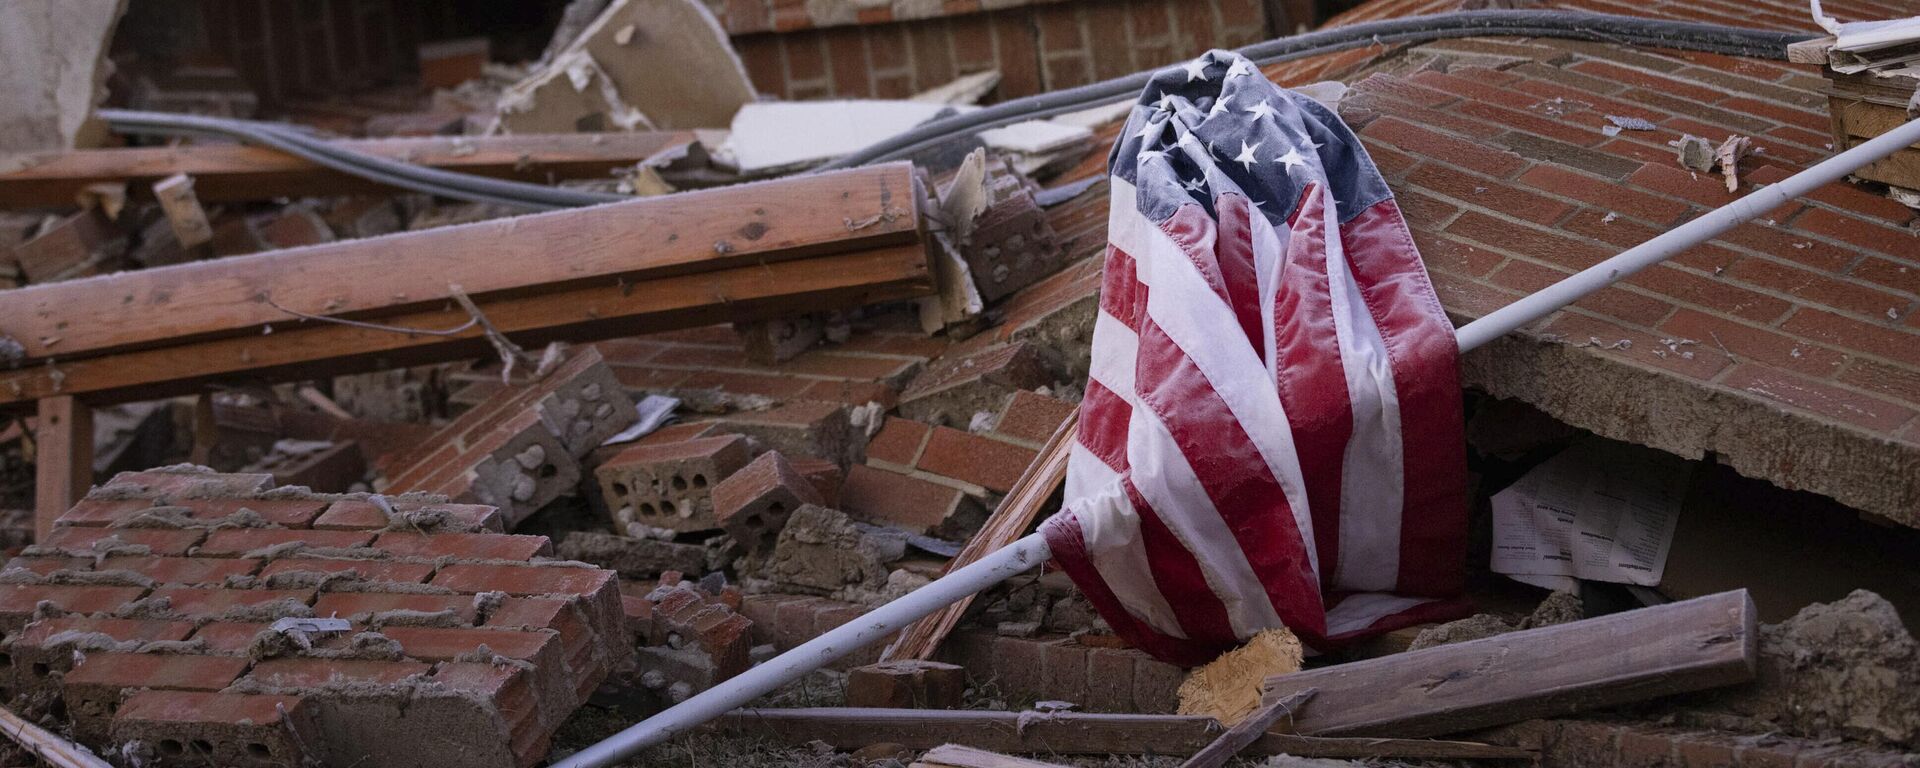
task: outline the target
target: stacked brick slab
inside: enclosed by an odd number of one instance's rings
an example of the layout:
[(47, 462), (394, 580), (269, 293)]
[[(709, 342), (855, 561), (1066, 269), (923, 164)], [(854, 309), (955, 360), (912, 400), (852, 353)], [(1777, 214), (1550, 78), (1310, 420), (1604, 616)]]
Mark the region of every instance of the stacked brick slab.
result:
[[(38, 714), (63, 703), (80, 740), (102, 753), (153, 766), (531, 766), (544, 758), (552, 733), (627, 653), (629, 640), (614, 572), (549, 559), (545, 537), (502, 534), (503, 517), (492, 507), (439, 502), (427, 497), (344, 497), (268, 488), (269, 475), (216, 474), (196, 467), (121, 474), (65, 514), (47, 540), (8, 562), (0, 582), (0, 628), (7, 636), (0, 682), (16, 707)], [(299, 638), (267, 630), (276, 619), (347, 618), (351, 631)]]
[(578, 349), (546, 376), (523, 385), (500, 390), (453, 421), (418, 450), (390, 461), (385, 489), (398, 492), (416, 491), (441, 494), (455, 500), (493, 505), (505, 512), (510, 527), (576, 486), (583, 475), (578, 459), (638, 418), (634, 405), (595, 348)]

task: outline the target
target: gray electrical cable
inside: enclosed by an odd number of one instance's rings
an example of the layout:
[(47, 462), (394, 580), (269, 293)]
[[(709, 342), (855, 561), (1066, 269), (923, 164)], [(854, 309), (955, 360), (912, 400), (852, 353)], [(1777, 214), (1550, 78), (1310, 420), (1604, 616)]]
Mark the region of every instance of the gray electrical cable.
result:
[[(1662, 20), (1575, 11), (1543, 10), (1468, 11), (1361, 23), (1266, 41), (1241, 48), (1239, 52), (1262, 65), (1367, 46), (1486, 36), (1574, 39), (1782, 60), (1787, 44), (1810, 38), (1808, 34), (1760, 30), (1707, 23)], [(281, 150), (323, 166), (400, 188), (462, 200), (502, 204), (537, 210), (593, 205), (627, 199), (622, 195), (559, 188), (476, 176), (405, 163), (350, 150), (284, 125), (218, 118), (120, 110), (100, 110), (116, 132), (161, 135), (215, 134)], [(1151, 76), (1149, 71), (1075, 88), (1015, 99), (961, 115), (932, 121), (820, 167), (829, 170), (906, 158), (926, 148), (982, 130), (1124, 100), (1140, 90)]]

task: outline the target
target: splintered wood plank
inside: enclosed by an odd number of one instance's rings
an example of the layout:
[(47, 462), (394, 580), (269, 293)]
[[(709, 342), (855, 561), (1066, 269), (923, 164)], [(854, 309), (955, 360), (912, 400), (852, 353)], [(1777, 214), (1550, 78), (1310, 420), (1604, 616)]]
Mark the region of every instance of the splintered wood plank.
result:
[(1319, 735), (1413, 737), (1443, 735), (1542, 717), (1551, 717), (1750, 681), (1754, 677), (1757, 654), (1756, 612), (1745, 589), (1675, 603), (1269, 678), (1265, 696), (1269, 702), (1312, 688), (1319, 692), (1294, 720), (1298, 733)]
[[(1077, 430), (1078, 409), (1074, 409), (1059, 426), (982, 527), (947, 565), (944, 572), (950, 573), (1010, 544), (1026, 533), (1040, 510), (1064, 480), (1067, 462)], [(970, 594), (908, 626), (882, 653), (881, 660), (930, 660), (966, 612), (975, 596)]]
[(52, 356), (65, 360), (112, 351), (223, 336), (256, 334), (291, 319), (287, 310), (313, 315), (365, 319), (438, 307), (461, 289), (474, 299), (563, 288), (576, 283), (606, 286), (737, 266), (919, 242), (919, 224), (910, 163), (897, 163), (464, 225), (122, 273), (12, 291), (0, 306), (0, 331), (22, 343), (29, 363)]
[[(0, 175), (0, 207), (71, 206), (75, 195), (91, 183), (128, 181), (140, 186), (182, 173), (196, 178), (195, 194), (204, 202), (230, 202), (288, 197), (397, 192), (394, 188), (326, 168), (274, 149), (230, 144), (204, 144), (168, 147), (82, 150), (43, 154), (30, 159), (28, 167)], [(568, 179), (600, 179), (664, 151), (686, 146), (695, 139), (690, 132), (617, 132), (349, 140), (334, 142), (339, 147), (394, 160), (484, 176), (545, 184)]]
[(59, 395), (39, 400), (35, 430), (36, 468), (35, 521), (36, 540), (43, 540), (52, 530), (54, 521), (71, 508), (90, 491), (93, 478), (93, 421), (91, 408), (71, 396)]
[[(925, 249), (915, 244), (853, 253), (825, 255), (619, 284), (581, 287), (532, 296), (495, 296), (476, 303), (493, 325), (516, 342), (532, 346), (554, 341), (582, 342), (727, 322), (763, 319), (796, 312), (865, 305), (927, 295), (933, 290)], [(291, 380), (486, 356), (493, 352), (478, 327), (445, 336), (291, 319), (273, 324), (272, 332), (120, 353), (69, 362), (61, 361), (0, 373), (0, 411), (15, 410), (39, 398), (57, 394), (80, 395), (95, 403), (163, 397), (192, 392), (205, 383), (224, 379)], [(381, 323), (396, 329), (454, 329), (470, 322), (470, 315), (455, 304), (382, 319)]]
[(1182, 764), (1179, 768), (1218, 768), (1259, 739), (1261, 735), (1271, 729), (1284, 718), (1291, 716), (1316, 693), (1315, 689), (1308, 688), (1279, 700), (1269, 703), (1235, 724), (1213, 742)]
[[(874, 743), (896, 743), (911, 749), (931, 749), (952, 742), (980, 749), (1015, 754), (1124, 754), (1193, 755), (1215, 741), (1225, 729), (1210, 717), (1170, 715), (1006, 712), (999, 711), (842, 708), (738, 709), (711, 723), (708, 728), (736, 735), (766, 738), (778, 743), (800, 745), (817, 740), (840, 749), (854, 749)], [(1240, 753), (1246, 755), (1287, 754), (1302, 757), (1337, 759), (1395, 758), (1445, 760), (1478, 759), (1533, 759), (1533, 751), (1471, 742), (1367, 738), (1327, 738), (1268, 732)]]
[(1067, 768), (1062, 765), (1006, 755), (957, 744), (947, 744), (929, 750), (909, 767), (914, 768)]

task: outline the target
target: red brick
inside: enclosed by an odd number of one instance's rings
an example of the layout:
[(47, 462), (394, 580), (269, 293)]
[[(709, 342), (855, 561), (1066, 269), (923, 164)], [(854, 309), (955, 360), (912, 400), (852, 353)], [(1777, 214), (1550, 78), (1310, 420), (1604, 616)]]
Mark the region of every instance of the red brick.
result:
[(1734, 746), (1716, 740), (1707, 735), (1696, 734), (1676, 741), (1676, 755), (1679, 765), (1683, 768), (1734, 768), (1738, 764)]
[(1002, 493), (1009, 491), (1035, 457), (1034, 450), (945, 427), (935, 427), (917, 465), (918, 469), (984, 487), (991, 491)]
[(1670, 158), (1665, 162), (1648, 162), (1626, 179), (1628, 184), (1709, 207), (1720, 207), (1732, 201), (1737, 195), (1727, 192), (1722, 176), (1715, 174), (1691, 173), (1674, 165)]
[(805, 505), (824, 503), (824, 499), (807, 479), (801, 476), (778, 450), (770, 450), (713, 486), (712, 497), (714, 518), (742, 545), (755, 548), (771, 543), (785, 525), (789, 514)]
[(1613, 255), (1611, 250), (1493, 217), (1473, 211), (1467, 211), (1446, 228), (1447, 233), (1471, 239), (1485, 245), (1509, 252), (1549, 261), (1571, 269), (1584, 269)]
[(1413, 155), (1434, 158), (1444, 158), (1452, 164), (1482, 172), (1498, 178), (1510, 178), (1528, 165), (1519, 155), (1511, 152), (1489, 148), (1483, 144), (1436, 132), (1394, 117), (1384, 117), (1369, 124), (1363, 132), (1367, 138), (1387, 142)]
[(0, 585), (0, 624), (12, 629), (24, 625), (40, 602), (49, 602), (55, 607), (72, 613), (89, 614), (111, 611), (142, 596), (146, 590), (138, 587), (85, 586), (67, 585), (17, 585)]
[(841, 502), (846, 512), (857, 517), (924, 533), (937, 529), (968, 502), (961, 491), (913, 477), (863, 465), (850, 467)]
[(50, 638), (67, 632), (104, 634), (116, 641), (174, 641), (186, 639), (196, 628), (189, 622), (142, 619), (67, 616), (42, 619), (27, 626), (13, 641), (15, 647), (44, 645)]
[(1488, 209), (1539, 224), (1552, 224), (1573, 209), (1572, 205), (1543, 196), (1534, 191), (1521, 189), (1499, 181), (1431, 164), (1423, 164), (1408, 175), (1407, 182), (1446, 195), (1469, 205)]
[(1086, 707), (1094, 711), (1128, 713), (1136, 711), (1133, 700), (1133, 675), (1135, 668), (1135, 653), (1123, 650), (1104, 648), (1094, 648), (1087, 651), (1087, 696), (1084, 702)]
[(87, 654), (65, 677), (64, 685), (106, 688), (147, 688), (212, 691), (222, 689), (238, 678), (250, 665), (246, 658), (145, 653), (92, 652)]
[(112, 738), (117, 741), (140, 741), (154, 744), (161, 754), (178, 754), (190, 747), (182, 743), (191, 737), (211, 765), (295, 765), (306, 761), (301, 733), (311, 729), (311, 720), (300, 697), (209, 692), (147, 690), (129, 697), (116, 715), (112, 725)]
[(1621, 732), (1618, 746), (1619, 768), (1664, 768), (1677, 765), (1672, 738), (1666, 735), (1627, 728)]
[[(994, 433), (1040, 445), (1050, 439), (1061, 423), (1073, 413), (1076, 408), (1074, 404), (1026, 390), (1019, 390), (1013, 394), (995, 426)], [(869, 446), (869, 457), (873, 456)]]
[(312, 603), (314, 594), (313, 590), (233, 589), (174, 587), (165, 587), (154, 591), (151, 597), (167, 599), (174, 613), (185, 617), (202, 618), (219, 618), (231, 611), (283, 600), (289, 600), (304, 605)]
[(1646, 87), (1671, 96), (1708, 103), (1712, 103), (1726, 95), (1725, 91), (1674, 78), (1644, 72), (1601, 61), (1585, 61), (1572, 65), (1569, 69), (1609, 81)]
[(121, 472), (101, 488), (119, 496), (136, 496), (152, 499), (176, 499), (180, 500), (226, 496), (244, 496), (266, 490), (272, 483), (271, 474), (223, 474), (194, 471), (147, 470), (139, 472)]
[(1691, 208), (1686, 204), (1627, 189), (1610, 180), (1596, 178), (1562, 168), (1548, 165), (1537, 165), (1519, 177), (1518, 182), (1549, 192), (1582, 201), (1600, 208), (1659, 225), (1673, 224)]
[(193, 633), (191, 639), (202, 642), (211, 654), (246, 654), (257, 634), (268, 629), (270, 623), (256, 622), (241, 622), (215, 621), (203, 625)]
[(475, 618), (474, 597), (467, 595), (352, 592), (331, 592), (320, 595), (313, 605), (314, 615), (322, 617), (352, 618), (356, 624), (369, 621), (366, 615), (401, 610), (435, 613), (451, 610), (461, 623), (471, 625)]
[(574, 594), (587, 596), (612, 587), (614, 572), (599, 569), (558, 566), (535, 567), (531, 566), (454, 564), (443, 567), (430, 583), (467, 593), (503, 591), (510, 595)]
[(1860, 321), (1829, 312), (1803, 307), (1779, 326), (1784, 331), (1825, 342), (1837, 347), (1862, 351), (1913, 367), (1920, 367), (1920, 346), (1915, 343), (1920, 338), (1918, 334)]
[(1745, 359), (1758, 361), (1818, 378), (1830, 377), (1846, 360), (1846, 356), (1827, 348), (1743, 323), (1683, 308), (1675, 312), (1660, 328), (1678, 339), (1698, 342), (1679, 348), (1695, 355), (1733, 355), (1735, 360)]
[(433, 670), (432, 665), (418, 662), (400, 662), (347, 659), (288, 658), (274, 658), (258, 662), (247, 675), (248, 679), (275, 689), (318, 688), (340, 681), (370, 682), (380, 684), (394, 684), (415, 676), (425, 676)]
[(1871, 257), (1860, 259), (1849, 272), (1852, 276), (1913, 295), (1920, 295), (1920, 266), (1913, 261), (1897, 261)]
[[(1672, 312), (1673, 307), (1671, 303), (1613, 286), (1609, 286), (1577, 301), (1574, 306), (1605, 315), (1634, 325), (1653, 326)], [(1499, 271), (1487, 278), (1494, 284), (1527, 293), (1533, 293), (1571, 276), (1572, 272), (1522, 259), (1511, 259)]]
[(1897, 367), (1861, 358), (1854, 358), (1851, 363), (1837, 378), (1841, 382), (1911, 404), (1920, 403), (1920, 372), (1913, 369)]
[[(390, 522), (382, 511), (373, 504), (365, 501), (343, 500), (332, 504), (312, 525), (316, 529), (339, 530), (384, 530)], [(465, 527), (477, 530), (496, 532), (504, 531), (504, 520), (497, 508), (485, 505), (403, 502), (392, 502), (391, 506), (398, 512), (431, 510), (445, 513)]]
[(1904, 424), (1915, 415), (1914, 409), (1758, 365), (1739, 365), (1721, 379), (1723, 385), (1777, 402), (1815, 412), (1831, 418), (1885, 433)]
[(232, 528), (213, 531), (196, 551), (198, 556), (237, 556), (257, 550), (297, 542), (318, 548), (348, 548), (366, 545), (373, 540), (374, 533), (359, 531), (294, 530), (254, 528)]
[(1793, 227), (1829, 237), (1887, 255), (1910, 255), (1920, 251), (1920, 238), (1911, 230), (1892, 228), (1870, 220), (1840, 214), (1820, 208), (1811, 208), (1793, 221)]
[(1008, 697), (1042, 699), (1055, 698), (1048, 689), (1047, 666), (1050, 659), (1047, 645), (1041, 642), (1024, 638), (1000, 637), (993, 642), (993, 668), (996, 680)]
[(548, 633), (510, 630), (396, 626), (383, 629), (382, 633), (399, 643), (409, 657), (425, 661), (453, 661), (485, 645), (495, 653), (508, 658), (530, 661), (537, 660), (551, 637)]
[(1757, 322), (1768, 322), (1783, 316), (1792, 306), (1787, 301), (1742, 288), (1717, 279), (1698, 275), (1676, 267), (1660, 264), (1624, 277), (1623, 282), (1646, 290)]
[(1735, 263), (1725, 274), (1729, 278), (1804, 299), (1803, 303), (1823, 305), (1870, 317), (1884, 316), (1889, 309), (1905, 310), (1911, 299), (1874, 288), (1842, 280), (1830, 275), (1791, 267), (1768, 259), (1748, 258)]
[(1837, 246), (1808, 236), (1804, 233), (1756, 222), (1747, 222), (1719, 235), (1718, 240), (1793, 263), (1824, 271), (1839, 272), (1858, 258), (1857, 250), (1843, 246)]
[(98, 570), (129, 570), (152, 578), (158, 584), (192, 585), (205, 583), (222, 585), (228, 577), (254, 574), (263, 561), (248, 559), (227, 559), (172, 557), (111, 557), (103, 560), (98, 566)]
[(902, 470), (914, 467), (931, 430), (928, 426), (917, 421), (889, 416), (868, 444), (866, 450), (868, 461), (889, 464)]
[(324, 573), (333, 573), (351, 570), (357, 572), (363, 580), (387, 582), (417, 583), (425, 581), (435, 571), (435, 565), (428, 563), (346, 559), (289, 557), (278, 559), (268, 564), (260, 575), (263, 580), (284, 573), (301, 571)]
[(152, 500), (135, 498), (106, 500), (88, 499), (81, 500), (58, 518), (58, 524), (68, 526), (106, 526), (136, 515), (156, 505)]
[[(1672, 353), (1661, 341), (1661, 336), (1628, 329), (1613, 323), (1572, 313), (1561, 313), (1547, 327), (1547, 332), (1561, 335), (1565, 343), (1586, 348), (1595, 353), (1617, 357), (1704, 381), (1710, 379), (1729, 365), (1722, 355), (1696, 354), (1690, 359)], [(1627, 347), (1618, 346), (1621, 341), (1630, 342)]]
[(328, 507), (328, 502), (302, 500), (206, 499), (179, 503), (191, 506), (194, 519), (213, 519), (239, 513), (243, 510), (251, 510), (269, 523), (290, 528), (306, 528)]
[(172, 556), (185, 555), (189, 548), (199, 543), (205, 535), (204, 531), (189, 529), (111, 529), (87, 527), (56, 527), (39, 546), (77, 555), (93, 554), (94, 548), (112, 546), (115, 540), (123, 545), (148, 547), (153, 555)]
[(548, 537), (535, 535), (446, 533), (426, 534), (396, 531), (390, 531), (380, 535), (374, 542), (374, 547), (389, 552), (398, 557), (413, 557), (431, 559), (450, 557), (461, 560), (514, 560), (525, 561), (537, 556), (551, 556), (552, 550)]

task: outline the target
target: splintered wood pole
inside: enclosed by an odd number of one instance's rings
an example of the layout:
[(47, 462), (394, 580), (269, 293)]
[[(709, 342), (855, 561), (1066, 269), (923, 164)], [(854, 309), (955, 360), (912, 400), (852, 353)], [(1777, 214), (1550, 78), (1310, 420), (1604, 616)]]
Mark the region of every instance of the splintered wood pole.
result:
[(93, 410), (70, 394), (45, 398), (39, 401), (35, 432), (36, 464), (35, 541), (43, 540), (52, 530), (53, 522), (86, 495), (91, 488), (93, 477)]
[(1184, 762), (1179, 768), (1218, 768), (1251, 745), (1283, 719), (1290, 717), (1317, 693), (1316, 689), (1306, 688), (1267, 704), (1230, 728), (1216, 740)]

